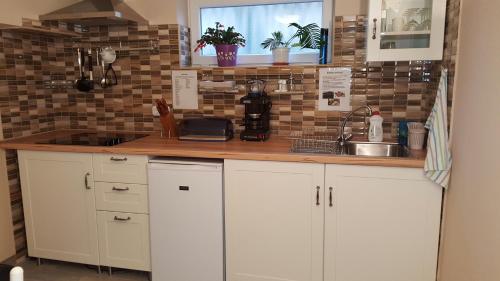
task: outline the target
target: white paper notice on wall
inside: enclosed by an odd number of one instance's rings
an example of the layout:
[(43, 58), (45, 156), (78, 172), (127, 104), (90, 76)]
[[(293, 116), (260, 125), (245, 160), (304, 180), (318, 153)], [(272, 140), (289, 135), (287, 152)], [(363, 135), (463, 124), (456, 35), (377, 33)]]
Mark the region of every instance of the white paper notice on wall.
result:
[(350, 92), (351, 84), (351, 68), (321, 68), (319, 72), (319, 98), (318, 109), (321, 111), (351, 111), (351, 106)]
[(198, 93), (197, 74), (197, 70), (172, 70), (173, 94), (173, 105), (174, 109), (198, 109)]

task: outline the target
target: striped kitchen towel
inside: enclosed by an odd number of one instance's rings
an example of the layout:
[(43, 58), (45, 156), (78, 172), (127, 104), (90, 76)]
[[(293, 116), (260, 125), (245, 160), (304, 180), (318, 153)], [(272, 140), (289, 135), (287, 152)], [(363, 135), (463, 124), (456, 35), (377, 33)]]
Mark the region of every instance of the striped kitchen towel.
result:
[(447, 103), (447, 70), (443, 69), (441, 72), (441, 77), (434, 106), (425, 126), (429, 131), (429, 136), (427, 142), (427, 154), (425, 162), (424, 170), (427, 177), (441, 186), (447, 188), (449, 180), (452, 160), (448, 139)]

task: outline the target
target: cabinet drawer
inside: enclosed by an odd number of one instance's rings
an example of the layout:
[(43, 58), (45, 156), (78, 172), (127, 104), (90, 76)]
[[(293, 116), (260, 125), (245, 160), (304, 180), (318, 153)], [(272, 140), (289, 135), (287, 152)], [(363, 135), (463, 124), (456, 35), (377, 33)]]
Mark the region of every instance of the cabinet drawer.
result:
[(97, 214), (99, 243), (100, 263), (101, 265), (135, 270), (150, 271), (150, 253), (149, 230), (149, 215), (127, 213), (98, 211)]
[(96, 206), (97, 210), (136, 213), (148, 213), (148, 192), (147, 185), (116, 183), (95, 182), (96, 202)]
[(93, 154), (93, 161), (94, 177), (95, 181), (128, 183), (147, 184), (147, 168), (148, 157), (146, 156), (127, 155), (107, 154)]

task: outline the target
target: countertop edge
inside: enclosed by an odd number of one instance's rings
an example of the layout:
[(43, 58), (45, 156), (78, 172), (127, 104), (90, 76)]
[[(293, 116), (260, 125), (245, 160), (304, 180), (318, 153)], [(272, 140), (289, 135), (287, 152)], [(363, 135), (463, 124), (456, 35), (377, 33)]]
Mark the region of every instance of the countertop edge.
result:
[[(221, 159), (244, 160), (273, 161), (294, 162), (328, 164), (363, 165), (370, 166), (400, 167), (407, 168), (424, 168), (425, 159), (416, 157), (406, 158), (367, 157), (357, 156), (345, 156), (321, 154), (301, 154), (289, 153), (282, 148), (273, 150), (272, 143), (265, 147), (259, 146), (256, 152), (255, 145), (247, 151), (238, 150), (234, 151), (224, 148), (229, 143), (220, 143), (221, 145), (215, 149), (207, 148), (201, 148), (199, 149), (191, 147), (187, 148), (180, 145), (177, 148), (175, 143), (169, 143), (160, 141), (160, 137), (153, 134), (148, 137), (111, 147), (78, 146), (72, 145), (63, 145), (37, 144), (29, 141), (33, 136), (7, 140), (0, 142), (0, 149), (13, 150), (47, 151), (58, 152), (93, 153), (125, 154), (154, 156), (202, 158)], [(38, 136), (50, 136), (50, 134), (59, 134), (70, 131), (69, 130), (49, 132)], [(283, 141), (280, 143), (278, 138), (278, 146), (283, 146)], [(148, 148), (149, 140), (152, 144)]]

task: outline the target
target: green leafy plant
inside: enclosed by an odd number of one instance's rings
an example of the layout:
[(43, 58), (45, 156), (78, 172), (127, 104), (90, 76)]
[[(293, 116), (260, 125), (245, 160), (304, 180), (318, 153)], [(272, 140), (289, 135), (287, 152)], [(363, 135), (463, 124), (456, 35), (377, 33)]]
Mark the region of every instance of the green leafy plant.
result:
[[(265, 39), (261, 44), (261, 47), (265, 49), (269, 48), (271, 50), (282, 47), (299, 47), (302, 49), (306, 48), (315, 49), (319, 49), (325, 42), (321, 42), (320, 28), (317, 24), (313, 23), (302, 26), (297, 23), (290, 23), (288, 27), (294, 27), (296, 30), (294, 34), (285, 42), (283, 38), (283, 33), (280, 31), (276, 31), (272, 33), (270, 38)], [(298, 42), (291, 44), (292, 41), (297, 38)]]
[(284, 37), (283, 33), (280, 31), (276, 31), (271, 33), (271, 37), (266, 39), (261, 43), (261, 47), (264, 49), (270, 48), (268, 49), (273, 50), (277, 48), (286, 48), (290, 46), (291, 40), (293, 40), (293, 37), (288, 40), (289, 41), (284, 42), (283, 36)]
[(295, 47), (315, 49), (319, 49), (325, 42), (321, 42), (320, 28), (317, 24), (313, 23), (302, 26), (296, 23), (292, 23), (288, 26), (297, 28), (295, 35), (294, 33), (293, 38), (298, 38), (299, 42), (292, 45)]
[(238, 45), (244, 48), (246, 41), (241, 33), (235, 32), (234, 26), (231, 26), (226, 29), (225, 30), (224, 25), (217, 21), (215, 28), (209, 27), (197, 42), (197, 46), (195, 49), (195, 51), (201, 50), (208, 45), (225, 45), (223, 44), (232, 45)]

